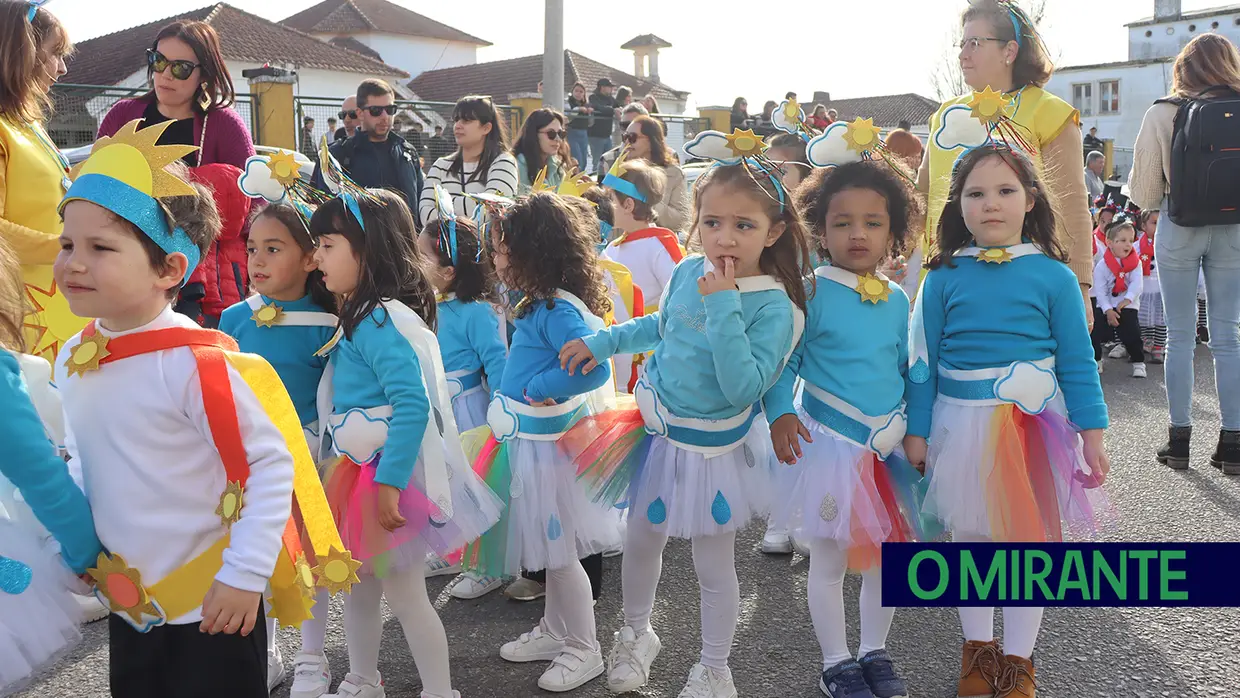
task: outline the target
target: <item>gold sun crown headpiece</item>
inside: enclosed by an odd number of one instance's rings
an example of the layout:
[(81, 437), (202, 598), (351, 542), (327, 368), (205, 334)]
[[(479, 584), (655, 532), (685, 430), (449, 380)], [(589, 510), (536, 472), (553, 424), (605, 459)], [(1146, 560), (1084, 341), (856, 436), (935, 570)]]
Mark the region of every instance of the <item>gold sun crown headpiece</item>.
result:
[(73, 168), (70, 174), (72, 184), (59, 204), (58, 211), (62, 213), (70, 201), (88, 201), (104, 208), (136, 226), (167, 254), (183, 254), (188, 261), (185, 279), (189, 277), (200, 261), (202, 252), (181, 227), (172, 228), (159, 199), (180, 196), (197, 196), (198, 192), (193, 186), (167, 170), (167, 166), (198, 150), (195, 146), (173, 145), (157, 145), (158, 140), (173, 122), (167, 121), (139, 130), (142, 118), (126, 124), (112, 136), (106, 136), (96, 141), (88, 158)]
[(549, 165), (545, 165), (539, 172), (532, 183), (531, 190), (535, 192), (553, 192), (561, 196), (580, 197), (593, 186), (593, 181), (588, 174), (579, 172), (574, 174), (564, 176), (554, 190), (547, 182)]

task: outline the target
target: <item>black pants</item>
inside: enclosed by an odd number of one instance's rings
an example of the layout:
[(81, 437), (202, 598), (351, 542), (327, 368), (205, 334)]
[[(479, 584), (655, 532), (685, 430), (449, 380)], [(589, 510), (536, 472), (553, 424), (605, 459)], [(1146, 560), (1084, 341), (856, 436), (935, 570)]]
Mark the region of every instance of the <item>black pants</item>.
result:
[[(593, 600), (600, 599), (603, 568), (603, 555), (599, 553), (580, 559), (590, 581)], [(546, 584), (546, 574), (545, 570), (531, 572), (525, 571), (522, 576), (544, 585)]]
[(113, 698), (267, 698), (267, 648), (265, 614), (261, 600), (255, 627), (249, 636), (219, 634), (215, 635), (200, 632), (198, 623), (160, 626), (141, 634), (115, 613), (109, 617), (110, 688)]
[(1112, 336), (1117, 329), (1120, 340), (1128, 351), (1130, 363), (1143, 363), (1145, 359), (1138, 315), (1138, 310), (1131, 308), (1125, 308), (1119, 312), (1120, 318), (1119, 328), (1114, 328), (1107, 321), (1106, 314), (1096, 306), (1094, 310), (1095, 317), (1094, 328), (1091, 335), (1096, 361), (1102, 359), (1103, 344)]

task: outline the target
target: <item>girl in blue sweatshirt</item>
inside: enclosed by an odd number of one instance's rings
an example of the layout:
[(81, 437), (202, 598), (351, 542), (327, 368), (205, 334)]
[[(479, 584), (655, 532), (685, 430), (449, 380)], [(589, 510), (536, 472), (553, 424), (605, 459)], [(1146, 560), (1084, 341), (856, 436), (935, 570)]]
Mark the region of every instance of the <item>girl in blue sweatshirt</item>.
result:
[[(921, 478), (897, 453), (904, 435), (904, 376), (907, 359), (909, 301), (900, 284), (877, 271), (884, 260), (903, 249), (911, 216), (917, 211), (898, 175), (882, 161), (862, 161), (814, 171), (798, 190), (797, 198), (819, 254), (827, 263), (814, 269), (805, 333), (779, 380), (763, 399), (775, 451), (781, 463), (795, 464), (780, 481), (773, 509), (773, 524), (797, 533), (811, 548), (808, 603), (823, 655), (820, 689), (831, 698), (897, 698), (909, 693), (884, 647), (895, 609), (882, 607), (880, 545), (887, 541), (909, 541), (916, 537), (901, 511), (892, 471), (898, 471), (907, 485)], [(860, 648), (855, 660), (847, 644), (843, 589), (847, 569), (862, 571)], [(804, 381), (798, 400), (793, 401), (796, 378)]]
[[(1090, 500), (1110, 469), (1102, 438), (1109, 421), (1076, 279), (1065, 262), (1066, 254), (1055, 237), (1056, 216), (1028, 157), (1005, 146), (990, 144), (964, 152), (954, 167), (950, 192), (938, 230), (939, 247), (917, 297), (911, 322), (907, 399), (908, 425), (904, 445), (910, 463), (926, 466), (929, 483), (923, 510), (949, 527), (956, 542), (1053, 542), (1062, 540), (1065, 527), (1091, 528), (1096, 511)], [(1035, 672), (1031, 659), (1042, 617), (1042, 608), (1003, 608), (1005, 634), (1001, 651), (993, 639), (993, 608), (959, 608), (965, 642), (959, 696), (988, 695), (999, 677), (1032, 695)]]
[(569, 437), (583, 474), (600, 500), (628, 507), (623, 573), (625, 624), (614, 636), (607, 686), (614, 692), (634, 691), (645, 685), (661, 644), (650, 623), (667, 537), (690, 538), (701, 592), (703, 648), (682, 695), (736, 696), (728, 660), (738, 618), (739, 592), (734, 559), (735, 533), (768, 509), (770, 442), (759, 415), (761, 398), (778, 378), (804, 327), (806, 238), (800, 218), (773, 165), (736, 161), (712, 167), (698, 180), (695, 193), (695, 229), (705, 254), (689, 256), (677, 265), (656, 311), (565, 345), (561, 357), (570, 374), (603, 370), (612, 354), (654, 352), (634, 390), (637, 410), (618, 411), (587, 423)]
[(382, 631), (381, 596), (401, 622), (422, 682), (423, 698), (450, 698), (458, 695), (451, 687), (448, 648), (443, 626), (427, 596), (422, 570), (428, 549), (444, 555), (482, 534), (499, 518), (501, 503), (469, 468), (460, 443), (438, 345), (433, 331), (437, 316), (434, 291), (424, 273), (414, 240), (412, 217), (402, 197), (383, 189), (347, 192), (317, 208), (309, 225), (319, 244), (314, 258), (328, 289), (340, 296), (340, 325), (330, 345), (333, 403), (326, 427), (334, 451), (340, 458), (326, 477), (327, 496), (345, 544), (362, 563), (360, 582), (345, 599), (345, 626), (351, 668), (336, 694), (353, 698), (382, 698), (384, 691), (378, 668)]
[[(318, 351), (332, 338), (337, 324), (334, 296), (325, 287), (314, 263), (314, 243), (299, 212), (289, 203), (272, 203), (259, 210), (252, 220), (247, 245), (249, 282), (256, 293), (222, 312), (218, 329), (235, 338), (241, 351), (262, 356), (275, 368), (295, 407), (312, 456), (320, 459), (321, 430), (318, 395), (330, 390), (330, 377), (323, 378), (329, 360)], [(324, 648), (330, 593), (324, 588), (317, 590), (313, 617), (301, 624), (302, 649), (295, 661), (293, 693), (301, 697), (326, 694), (332, 679)], [(283, 681), (284, 667), (276, 639), (275, 618), (268, 618), (269, 685)]]
[(593, 504), (577, 485), (573, 463), (555, 443), (574, 423), (600, 406), (595, 394), (615, 400), (609, 369), (574, 376), (560, 367), (559, 350), (564, 344), (599, 330), (610, 304), (596, 250), (597, 229), (562, 198), (552, 193), (535, 193), (518, 201), (490, 225), (487, 240), (498, 276), (507, 287), (525, 296), (515, 307), (515, 330), (505, 371), (487, 413), (493, 437), (479, 456), (488, 484), (510, 499), (503, 520), (478, 543), (467, 548), (465, 565), (490, 576), (513, 575), (523, 569), (546, 570), (545, 614), (536, 628), (501, 647), (499, 656), (510, 662), (551, 662), (537, 683), (541, 689), (560, 693), (575, 689), (603, 673), (603, 661), (597, 639), (590, 581), (578, 558), (605, 551), (617, 541), (615, 522), (605, 506)]

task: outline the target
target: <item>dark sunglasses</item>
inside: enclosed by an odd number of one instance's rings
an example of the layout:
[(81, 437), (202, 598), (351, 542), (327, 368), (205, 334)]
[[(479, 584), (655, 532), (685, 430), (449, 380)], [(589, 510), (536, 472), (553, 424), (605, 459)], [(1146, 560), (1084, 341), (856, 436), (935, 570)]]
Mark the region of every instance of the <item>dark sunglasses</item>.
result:
[(367, 111), (371, 116), (376, 118), (385, 113), (388, 115), (395, 115), (398, 109), (397, 105), (389, 105), (385, 106), (374, 106), (364, 107), (363, 110)]
[(549, 140), (556, 141), (565, 136), (566, 132), (562, 130), (550, 130), (542, 132)]
[(640, 134), (625, 132), (622, 138), (623, 142), (631, 145), (636, 143)]
[(342, 111), (338, 113), (338, 118), (343, 119), (358, 119), (358, 113), (355, 109), (351, 111)]
[(200, 64), (184, 60), (169, 60), (161, 53), (153, 49), (147, 49), (147, 64), (154, 74), (162, 74), (171, 66), (171, 73), (173, 78), (179, 80), (188, 80), (192, 75), (195, 69), (201, 67)]

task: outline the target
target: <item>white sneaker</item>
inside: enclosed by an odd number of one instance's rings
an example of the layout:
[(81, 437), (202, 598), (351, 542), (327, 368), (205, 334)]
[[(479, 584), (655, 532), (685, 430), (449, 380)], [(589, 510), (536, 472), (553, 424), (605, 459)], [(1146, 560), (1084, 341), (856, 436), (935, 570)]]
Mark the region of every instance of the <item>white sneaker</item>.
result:
[(1104, 364), (1103, 360), (1097, 360), (1097, 370), (1099, 375), (1102, 375), (1104, 372)]
[(503, 578), (482, 576), (472, 571), (465, 571), (451, 585), (449, 593), (452, 597), (463, 600), (470, 600), (479, 598), (499, 589), (503, 583)]
[(607, 687), (614, 693), (624, 693), (636, 690), (648, 684), (651, 666), (661, 649), (661, 641), (652, 629), (637, 635), (633, 628), (626, 625), (614, 634), (614, 644), (608, 656)]
[(81, 623), (86, 624), (98, 621), (107, 617), (110, 613), (109, 609), (92, 593), (87, 595), (79, 595), (75, 594), (75, 599), (81, 612), (80, 619)]
[(1113, 359), (1121, 359), (1128, 358), (1129, 355), (1124, 344), (1117, 344), (1110, 352), (1108, 356)]
[(515, 601), (528, 602), (536, 600), (545, 596), (546, 592), (545, 585), (531, 579), (524, 577), (520, 577), (508, 586), (505, 590), (504, 594), (510, 599)]
[(299, 653), (295, 659), (294, 670), (294, 679), (290, 692), (290, 698), (320, 698), (326, 694), (330, 688), (332, 676), (329, 664), (325, 655), (319, 654)]
[(387, 698), (381, 677), (378, 684), (369, 684), (359, 676), (349, 673), (337, 688), (336, 693), (328, 694), (324, 698)]
[(555, 638), (546, 632), (542, 620), (531, 632), (521, 634), (518, 639), (504, 644), (500, 650), (501, 659), (511, 662), (525, 662), (548, 661), (556, 659), (566, 649), (565, 640)]
[(787, 530), (772, 528), (768, 528), (761, 545), (761, 551), (766, 554), (777, 555), (784, 555), (791, 554), (793, 550), (791, 538)]
[(573, 690), (596, 678), (604, 672), (604, 663), (600, 652), (583, 650), (573, 647), (565, 646), (560, 654), (554, 658), (551, 665), (539, 678), (538, 685), (541, 689), (552, 692), (565, 692)]
[(273, 691), (278, 686), (284, 682), (286, 674), (281, 652), (278, 645), (273, 643), (268, 653), (268, 687), (269, 693)]
[(1145, 363), (1134, 363), (1132, 366), (1132, 376), (1135, 378), (1147, 378), (1147, 368)]
[(426, 556), (425, 578), (429, 578), (441, 576), (455, 575), (460, 573), (462, 568), (460, 564), (451, 564), (433, 552), (429, 552)]
[(706, 667), (699, 663), (694, 666), (690, 673), (688, 682), (679, 694), (677, 698), (737, 698), (737, 693), (729, 668), (721, 671)]

